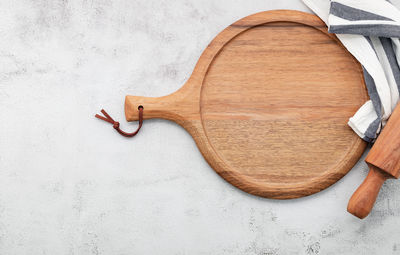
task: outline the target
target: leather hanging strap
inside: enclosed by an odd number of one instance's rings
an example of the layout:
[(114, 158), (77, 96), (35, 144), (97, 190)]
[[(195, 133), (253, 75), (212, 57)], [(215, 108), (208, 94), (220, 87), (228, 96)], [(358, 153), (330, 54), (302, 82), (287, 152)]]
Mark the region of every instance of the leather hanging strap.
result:
[(143, 122), (143, 106), (139, 106), (138, 108), (139, 112), (139, 125), (136, 131), (132, 133), (127, 133), (123, 131), (118, 127), (120, 127), (120, 123), (116, 121), (114, 121), (108, 113), (103, 109), (101, 111), (104, 115), (106, 117), (96, 114), (95, 117), (110, 123), (112, 124), (114, 129), (123, 136), (128, 137), (132, 137), (136, 135), (139, 131), (142, 126)]

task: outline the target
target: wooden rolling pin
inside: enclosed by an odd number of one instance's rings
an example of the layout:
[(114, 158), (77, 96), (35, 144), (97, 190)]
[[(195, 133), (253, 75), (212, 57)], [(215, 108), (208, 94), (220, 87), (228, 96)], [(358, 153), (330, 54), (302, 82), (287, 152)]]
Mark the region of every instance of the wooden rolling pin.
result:
[(369, 165), (370, 169), (369, 173), (364, 181), (352, 196), (348, 204), (347, 211), (361, 219), (366, 217), (370, 212), (374, 204), (381, 187), (385, 180), (389, 178), (398, 178), (400, 174), (400, 104), (398, 104), (395, 109), (386, 125), (368, 154), (365, 161)]

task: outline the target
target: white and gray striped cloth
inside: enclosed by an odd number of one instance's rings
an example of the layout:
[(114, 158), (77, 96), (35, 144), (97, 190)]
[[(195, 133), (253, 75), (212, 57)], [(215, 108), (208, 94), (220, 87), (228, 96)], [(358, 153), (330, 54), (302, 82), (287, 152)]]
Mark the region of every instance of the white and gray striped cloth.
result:
[(329, 28), (329, 32), (336, 34), (339, 39), (348, 50), (363, 66), (365, 80), (370, 98), (370, 100), (363, 105), (348, 122), (349, 125), (360, 137), (369, 142), (373, 142), (391, 114), (399, 100), (400, 82), (400, 71), (399, 67), (400, 63), (400, 11), (388, 1), (382, 0), (302, 0), (310, 8), (326, 23)]

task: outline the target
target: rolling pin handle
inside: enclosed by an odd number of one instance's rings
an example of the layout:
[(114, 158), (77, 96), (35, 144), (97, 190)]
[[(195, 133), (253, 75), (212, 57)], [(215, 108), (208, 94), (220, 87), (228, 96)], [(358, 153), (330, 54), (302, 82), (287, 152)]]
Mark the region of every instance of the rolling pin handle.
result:
[(381, 187), (385, 181), (390, 177), (378, 168), (371, 165), (370, 170), (366, 178), (363, 182), (358, 188), (352, 196), (349, 201), (347, 209), (348, 212), (361, 219), (365, 218), (370, 212), (374, 204), (379, 193)]

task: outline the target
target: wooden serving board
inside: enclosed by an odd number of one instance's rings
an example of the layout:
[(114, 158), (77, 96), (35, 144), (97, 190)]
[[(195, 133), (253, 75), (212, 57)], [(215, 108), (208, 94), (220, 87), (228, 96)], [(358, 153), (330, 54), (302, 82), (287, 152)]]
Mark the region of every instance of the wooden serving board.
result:
[(296, 11), (281, 10), (263, 12), (241, 19), (224, 30), (210, 43), (200, 58), (191, 76), (184, 86), (173, 94), (158, 98), (127, 96), (125, 103), (125, 114), (128, 121), (138, 120), (138, 105), (144, 106), (144, 119), (161, 118), (174, 121), (181, 125), (191, 134), (204, 157), (215, 171), (226, 180), (238, 188), (255, 195), (278, 199), (296, 198), (309, 195), (322, 190), (336, 182), (350, 170), (360, 157), (366, 145), (347, 125), (347, 121), (368, 98), (360, 65), (342, 45), (334, 35), (328, 33), (325, 24), (316, 16)]

